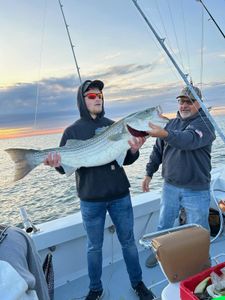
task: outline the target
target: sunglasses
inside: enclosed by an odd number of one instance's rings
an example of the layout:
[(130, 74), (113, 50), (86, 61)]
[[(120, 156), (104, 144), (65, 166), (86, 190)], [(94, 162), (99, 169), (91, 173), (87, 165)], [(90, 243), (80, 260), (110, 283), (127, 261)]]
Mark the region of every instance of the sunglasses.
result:
[(96, 98), (101, 99), (103, 99), (103, 94), (101, 93), (89, 93), (83, 96), (86, 97), (91, 100), (95, 100)]
[(178, 99), (178, 103), (181, 105), (183, 105), (185, 103), (189, 105), (193, 105), (193, 103), (197, 100), (193, 99), (192, 100), (184, 99)]

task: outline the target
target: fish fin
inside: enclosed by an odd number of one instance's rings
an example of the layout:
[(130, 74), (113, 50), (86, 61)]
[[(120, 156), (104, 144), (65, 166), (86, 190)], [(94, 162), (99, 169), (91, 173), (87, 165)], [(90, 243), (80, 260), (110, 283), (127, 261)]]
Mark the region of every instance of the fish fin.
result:
[(13, 161), (14, 161), (15, 165), (15, 172), (14, 181), (17, 181), (23, 178), (24, 177), (38, 165), (39, 164), (35, 164), (33, 157), (34, 157), (34, 153), (39, 152), (39, 150), (29, 149), (14, 148), (10, 148), (5, 150), (10, 156)]
[(110, 126), (106, 126), (98, 128), (95, 130), (95, 135), (99, 135), (106, 131), (109, 127)]
[(120, 141), (118, 140), (122, 139), (123, 135), (127, 133), (126, 126), (127, 125), (123, 124), (122, 130), (119, 132), (115, 134), (109, 136), (108, 139), (111, 141)]
[(156, 106), (156, 109), (159, 115), (161, 115), (163, 112), (161, 105), (157, 105), (159, 106)]
[(118, 158), (117, 156), (116, 160), (119, 166), (122, 166), (124, 162), (125, 158), (127, 154), (127, 152), (122, 153)]
[(163, 111), (161, 106), (159, 104), (156, 108), (157, 112), (159, 117), (163, 119), (165, 122), (171, 120), (169, 118), (163, 115)]
[(61, 165), (63, 168), (67, 177), (71, 176), (76, 170), (77, 168), (72, 167), (62, 163)]

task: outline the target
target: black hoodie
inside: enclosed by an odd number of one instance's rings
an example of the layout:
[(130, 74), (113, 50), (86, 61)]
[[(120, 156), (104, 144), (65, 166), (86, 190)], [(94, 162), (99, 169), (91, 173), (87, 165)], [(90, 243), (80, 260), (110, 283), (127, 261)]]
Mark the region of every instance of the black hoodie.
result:
[[(120, 198), (128, 194), (130, 185), (123, 167), (120, 167), (116, 161), (112, 162), (102, 166), (92, 167), (82, 167), (76, 171), (75, 175), (76, 177), (76, 185), (79, 198), (84, 201), (108, 201)], [(65, 129), (59, 146), (64, 146), (68, 139), (86, 140), (93, 137), (95, 135), (96, 129), (107, 126), (112, 125), (114, 121), (104, 117), (104, 101), (102, 112), (98, 115), (96, 119), (92, 118), (87, 108), (83, 95), (83, 87), (84, 83), (79, 87), (77, 98), (77, 104), (80, 114), (80, 119)], [(132, 154), (129, 149), (123, 165), (132, 164), (139, 156), (139, 152)], [(62, 167), (56, 169), (62, 174), (65, 173)]]

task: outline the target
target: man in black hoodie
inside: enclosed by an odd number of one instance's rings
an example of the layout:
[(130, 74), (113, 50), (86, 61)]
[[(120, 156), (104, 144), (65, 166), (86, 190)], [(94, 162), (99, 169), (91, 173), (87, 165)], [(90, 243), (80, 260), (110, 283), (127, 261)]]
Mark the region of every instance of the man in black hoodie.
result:
[[(209, 214), (210, 196), (210, 189), (211, 153), (212, 143), (215, 139), (215, 133), (212, 125), (192, 93), (188, 87), (184, 87), (178, 97), (178, 101), (179, 107), (176, 118), (170, 120), (165, 129), (151, 124), (150, 136), (157, 137), (157, 139), (150, 157), (149, 161), (146, 166), (146, 175), (142, 184), (143, 191), (147, 192), (153, 175), (158, 169), (162, 162), (162, 176), (164, 180), (161, 202), (158, 230), (163, 230), (173, 227), (175, 220), (178, 216), (181, 206), (185, 211), (187, 224), (193, 223), (201, 225), (209, 230), (208, 218)], [(155, 259), (151, 256), (146, 260), (146, 265), (151, 267)], [(192, 86), (201, 100), (203, 98), (199, 88)]]
[[(88, 245), (87, 256), (89, 277), (90, 279), (89, 292), (85, 300), (94, 300), (101, 299), (103, 295), (103, 289), (101, 280), (102, 268), (102, 247), (104, 235), (104, 226), (107, 210), (116, 228), (117, 234), (122, 247), (123, 254), (132, 287), (139, 297), (140, 300), (148, 300), (153, 299), (153, 294), (146, 287), (142, 281), (142, 273), (139, 261), (138, 253), (134, 238), (133, 229), (133, 212), (129, 190), (130, 185), (124, 169), (118, 165), (116, 161), (113, 161), (108, 164), (96, 167), (82, 167), (76, 171), (76, 184), (78, 195), (81, 201), (80, 205), (84, 226), (87, 233)], [(80, 114), (80, 118), (65, 130), (61, 139), (60, 146), (64, 146), (69, 139), (86, 140), (93, 137), (97, 129), (111, 125), (115, 122), (105, 117), (104, 116), (104, 101), (102, 92), (104, 85), (102, 81), (96, 80), (93, 81), (87, 80), (79, 87), (77, 97), (77, 103)], [(130, 147), (124, 161), (124, 165), (128, 165), (136, 161), (139, 155), (138, 151), (144, 142), (145, 138), (136, 138), (129, 142)], [(65, 173), (60, 163), (60, 155), (50, 153), (46, 159), (45, 164), (55, 167), (61, 174)]]

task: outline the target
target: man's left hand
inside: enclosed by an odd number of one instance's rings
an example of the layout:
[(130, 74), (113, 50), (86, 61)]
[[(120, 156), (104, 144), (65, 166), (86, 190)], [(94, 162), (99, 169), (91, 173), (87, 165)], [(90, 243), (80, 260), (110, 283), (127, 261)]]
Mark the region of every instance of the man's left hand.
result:
[(150, 122), (149, 123), (150, 131), (149, 129), (148, 133), (151, 137), (166, 138), (168, 136), (168, 132), (165, 129)]
[(139, 150), (146, 140), (146, 138), (144, 137), (133, 137), (133, 139), (128, 141), (128, 144), (129, 142), (131, 152), (134, 154)]

